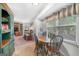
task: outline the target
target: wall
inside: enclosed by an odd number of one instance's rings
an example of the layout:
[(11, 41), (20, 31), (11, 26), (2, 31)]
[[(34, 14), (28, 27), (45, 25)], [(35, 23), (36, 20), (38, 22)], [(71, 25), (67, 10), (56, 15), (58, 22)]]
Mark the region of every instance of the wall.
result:
[(39, 20), (35, 20), (34, 25), (34, 31), (38, 37), (39, 30), (40, 32), (41, 21)]
[(63, 45), (62, 45), (60, 50), (63, 55), (68, 56), (79, 56), (79, 47), (75, 45), (65, 42), (63, 42)]

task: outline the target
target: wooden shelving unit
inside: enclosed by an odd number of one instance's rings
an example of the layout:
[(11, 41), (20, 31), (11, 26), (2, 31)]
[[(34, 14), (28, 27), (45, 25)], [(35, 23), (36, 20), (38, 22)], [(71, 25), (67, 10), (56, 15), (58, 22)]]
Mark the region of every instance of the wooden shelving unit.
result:
[(4, 56), (8, 56), (12, 55), (12, 54), (14, 51), (14, 28), (13, 30), (14, 26), (13, 21), (14, 23), (13, 18), (13, 14), (11, 10), (10, 9), (7, 4), (3, 3), (1, 3), (0, 6), (0, 54)]
[(18, 22), (15, 22), (14, 25), (14, 32), (16, 36), (22, 36), (23, 34), (23, 24)]

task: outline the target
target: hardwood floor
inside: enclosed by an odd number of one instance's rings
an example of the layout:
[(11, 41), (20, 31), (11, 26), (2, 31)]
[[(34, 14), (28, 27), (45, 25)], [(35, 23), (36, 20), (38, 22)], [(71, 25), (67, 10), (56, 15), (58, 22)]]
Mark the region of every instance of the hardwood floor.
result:
[(34, 41), (27, 41), (25, 40), (21, 37), (15, 37), (15, 53), (14, 51), (13, 56), (34, 56), (34, 49), (35, 45)]

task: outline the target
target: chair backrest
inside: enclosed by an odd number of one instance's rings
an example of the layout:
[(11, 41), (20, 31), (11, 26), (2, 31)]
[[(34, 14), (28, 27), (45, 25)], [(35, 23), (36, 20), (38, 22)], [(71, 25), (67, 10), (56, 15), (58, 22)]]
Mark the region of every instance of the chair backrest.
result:
[(52, 41), (55, 36), (55, 34), (49, 33), (48, 36)]
[(52, 40), (51, 38), (51, 46), (54, 48), (59, 49), (61, 46), (63, 41), (63, 37), (59, 35), (55, 35), (53, 38)]
[(38, 44), (38, 38), (34, 32), (34, 36), (35, 44)]

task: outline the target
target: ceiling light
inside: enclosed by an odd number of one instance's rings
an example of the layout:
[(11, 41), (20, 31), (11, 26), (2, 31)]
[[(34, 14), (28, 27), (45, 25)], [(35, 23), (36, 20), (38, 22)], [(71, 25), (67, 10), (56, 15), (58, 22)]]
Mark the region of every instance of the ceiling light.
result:
[(38, 3), (32, 3), (32, 5), (36, 5), (37, 7)]

